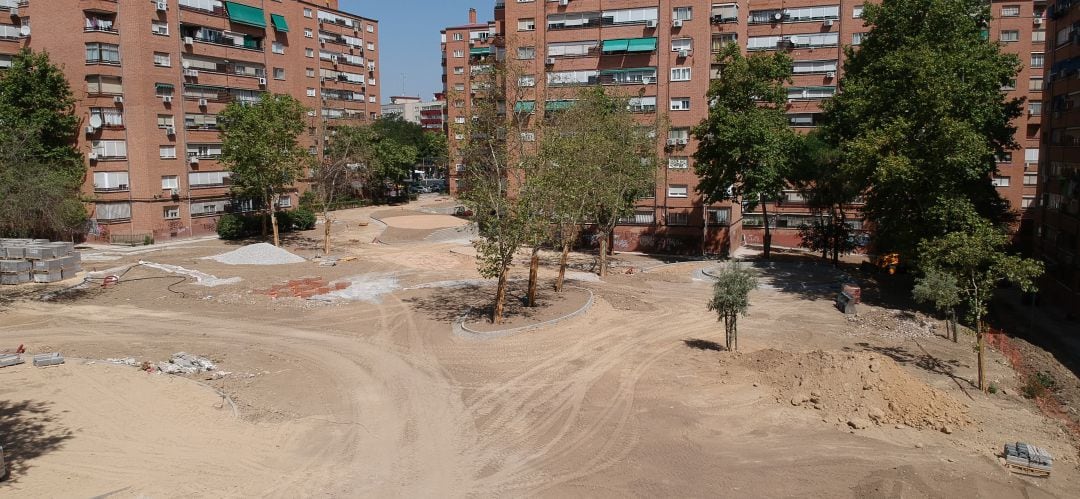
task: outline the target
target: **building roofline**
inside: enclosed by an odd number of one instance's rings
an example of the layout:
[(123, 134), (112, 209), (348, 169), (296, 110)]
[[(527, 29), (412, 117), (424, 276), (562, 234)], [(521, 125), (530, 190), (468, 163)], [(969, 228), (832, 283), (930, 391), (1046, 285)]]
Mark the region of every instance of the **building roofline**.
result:
[(351, 17), (360, 19), (378, 24), (380, 22), (376, 19), (367, 17), (361, 15), (338, 9), (334, 9), (305, 0), (298, 0), (298, 3), (311, 6), (321, 10), (332, 12), (345, 15)]
[(479, 23), (475, 24), (471, 24), (455, 26), (447, 27), (442, 30), (443, 31), (465, 29), (470, 29), (479, 27), (488, 28), (490, 25), (490, 23)]

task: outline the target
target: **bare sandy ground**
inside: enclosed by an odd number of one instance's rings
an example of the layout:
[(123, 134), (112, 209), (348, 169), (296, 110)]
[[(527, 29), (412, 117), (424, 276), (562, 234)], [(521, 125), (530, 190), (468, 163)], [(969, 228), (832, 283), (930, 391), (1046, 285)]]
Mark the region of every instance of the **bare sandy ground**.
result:
[(390, 217), (383, 220), (387, 226), (408, 229), (433, 229), (462, 226), (469, 224), (466, 220), (456, 217), (445, 215), (409, 215), (405, 216)]
[[(1080, 484), (1075, 449), (1058, 427), (1017, 394), (1014, 375), (993, 353), (989, 373), (1007, 392), (987, 397), (971, 387), (975, 362), (969, 340), (956, 345), (939, 337), (853, 326), (815, 289), (814, 268), (762, 269), (769, 285), (753, 293), (751, 314), (740, 322), (740, 354), (712, 350), (723, 331), (704, 307), (711, 284), (694, 273), (705, 264), (671, 266), (636, 275), (615, 274), (601, 282), (578, 282), (596, 292), (597, 301), (587, 314), (539, 331), (482, 341), (451, 334), (461, 289), (447, 283), (479, 278), (460, 244), (417, 244), (404, 248), (369, 243), (379, 230), (355, 223), (371, 213), (351, 210), (336, 217), (335, 254), (358, 257), (335, 267), (230, 268), (197, 258), (222, 252), (223, 243), (213, 242), (138, 257), (243, 280), (233, 285), (207, 289), (169, 279), (130, 280), (110, 289), (92, 288), (57, 303), (24, 299), (0, 306), (0, 348), (24, 343), (34, 351), (59, 350), (70, 356), (94, 359), (129, 356), (157, 362), (180, 350), (208, 356), (230, 375), (206, 382), (235, 399), (241, 417), (235, 420), (211, 388), (126, 367), (70, 363), (59, 368), (0, 370), (3, 409), (0, 431), (15, 472), (0, 493), (32, 497), (115, 496), (427, 496), (898, 497), (1073, 497)], [(949, 397), (970, 421), (947, 429), (879, 424), (853, 430), (846, 422), (882, 399), (863, 396), (863, 385), (829, 384), (826, 407), (790, 403), (800, 365), (820, 349), (827, 357), (869, 359), (903, 371), (917, 393)], [(297, 299), (273, 300), (252, 290), (306, 275), (331, 279), (367, 273), (393, 276), (401, 287), (375, 301), (321, 304)], [(1003, 442), (1020, 440), (1048, 447), (1057, 457), (1053, 478), (1022, 478), (1004, 471), (995, 455)], [(11, 446), (11, 430), (18, 421), (36, 421), (37, 430)], [(162, 273), (141, 268), (130, 276), (153, 277)], [(523, 278), (527, 269), (518, 266), (512, 278)], [(320, 229), (300, 237), (320, 238)], [(313, 242), (291, 241), (299, 249)]]

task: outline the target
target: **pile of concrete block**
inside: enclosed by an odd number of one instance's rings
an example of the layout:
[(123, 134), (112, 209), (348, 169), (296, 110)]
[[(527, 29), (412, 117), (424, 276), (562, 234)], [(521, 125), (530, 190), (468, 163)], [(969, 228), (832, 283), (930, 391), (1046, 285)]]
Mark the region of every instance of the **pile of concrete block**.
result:
[(0, 284), (12, 285), (30, 282), (49, 283), (73, 277), (81, 270), (81, 257), (74, 249), (73, 243), (60, 241), (55, 242), (44, 239), (8, 239), (0, 238)]
[(1038, 476), (1048, 476), (1051, 472), (1053, 464), (1052, 456), (1043, 448), (1020, 442), (1014, 443), (1006, 443), (1004, 447), (1004, 456), (1006, 461), (1005, 466), (1014, 470)]
[(33, 365), (36, 367), (45, 367), (59, 365), (64, 363), (64, 357), (58, 352), (39, 354), (33, 356)]
[(0, 354), (0, 368), (12, 366), (24, 363), (22, 356), (18, 354)]

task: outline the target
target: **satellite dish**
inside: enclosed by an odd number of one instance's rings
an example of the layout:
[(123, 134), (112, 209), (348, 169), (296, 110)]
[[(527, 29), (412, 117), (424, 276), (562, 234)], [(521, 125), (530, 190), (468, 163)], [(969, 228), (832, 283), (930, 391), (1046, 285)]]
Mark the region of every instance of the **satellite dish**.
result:
[(25, 37), (25, 36), (29, 36), (31, 32), (31, 28), (27, 25), (23, 25), (20, 29), (20, 34)]
[(102, 125), (102, 120), (100, 116), (94, 115), (90, 117), (89, 122), (90, 126), (94, 127), (95, 128), (100, 128)]

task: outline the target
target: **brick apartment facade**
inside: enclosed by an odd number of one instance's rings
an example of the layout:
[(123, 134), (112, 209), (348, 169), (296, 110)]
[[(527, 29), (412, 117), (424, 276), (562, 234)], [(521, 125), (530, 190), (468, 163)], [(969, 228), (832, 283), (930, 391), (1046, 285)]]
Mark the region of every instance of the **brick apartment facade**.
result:
[(1045, 300), (1068, 306), (1074, 311), (1080, 306), (1080, 261), (1077, 257), (1080, 252), (1080, 1), (1061, 0), (1049, 6), (1046, 18), (1046, 86), (1044, 100), (1042, 157), (1039, 181), (1038, 216), (1034, 242), (1035, 253), (1046, 262), (1047, 270), (1041, 290)]
[[(632, 104), (642, 113), (667, 113), (671, 129), (667, 137), (658, 137), (657, 151), (661, 159), (654, 198), (642, 200), (635, 215), (616, 230), (616, 249), (694, 253), (725, 253), (741, 245), (760, 243), (764, 233), (761, 211), (742, 213), (739, 204), (725, 202), (706, 207), (697, 192), (692, 158), (696, 145), (688, 130), (707, 116), (707, 93), (717, 49), (734, 40), (748, 52), (786, 50), (795, 61), (787, 111), (792, 127), (809, 132), (817, 123), (823, 101), (835, 94), (842, 71), (843, 46), (858, 44), (867, 30), (860, 17), (864, 0), (745, 0), (734, 2), (691, 0), (569, 0), (497, 1), (492, 23), (476, 23), (473, 15), (469, 25), (444, 29), (444, 87), (449, 93), (469, 87), (470, 66), (482, 63), (493, 39), (507, 46), (506, 57), (517, 59), (534, 73), (536, 102), (555, 98), (566, 82), (611, 84), (626, 94), (642, 96)], [(1042, 46), (1039, 22), (1045, 3), (1029, 1), (992, 2), (994, 21), (987, 31), (1003, 42), (1004, 50), (1018, 54), (1026, 66), (1010, 94), (1041, 100), (1040, 68), (1028, 69), (1030, 63), (1041, 62)], [(1020, 120), (1017, 140), (1021, 149), (1001, 159), (995, 182), (1014, 207), (1029, 207), (1035, 196), (1031, 173), (1037, 171), (1040, 108), (1033, 104)], [(769, 205), (774, 245), (799, 246), (798, 226), (813, 217), (796, 191), (788, 191), (778, 203)], [(468, 95), (449, 106), (451, 124), (468, 116)], [(487, 31), (484, 40), (467, 36)], [(451, 147), (460, 139), (450, 132)], [(849, 220), (857, 230), (862, 221)]]
[[(0, 9), (10, 10), (12, 24), (0, 24), (0, 62), (24, 47), (46, 52), (63, 68), (77, 101), (76, 112), (83, 120), (77, 145), (88, 159), (84, 194), (92, 200), (90, 237), (106, 240), (113, 234), (152, 234), (157, 240), (213, 233), (220, 213), (250, 209), (250, 203), (232, 201), (228, 191), (228, 171), (218, 162), (221, 141), (215, 117), (230, 101), (256, 101), (263, 92), (291, 94), (308, 107), (309, 131), (300, 140), (315, 155), (321, 154), (325, 139), (333, 126), (366, 122), (378, 116), (378, 22), (337, 10), (337, 1), (259, 0), (222, 1), (214, 0), (3, 0)], [(282, 199), (282, 207), (295, 206), (302, 182)]]

